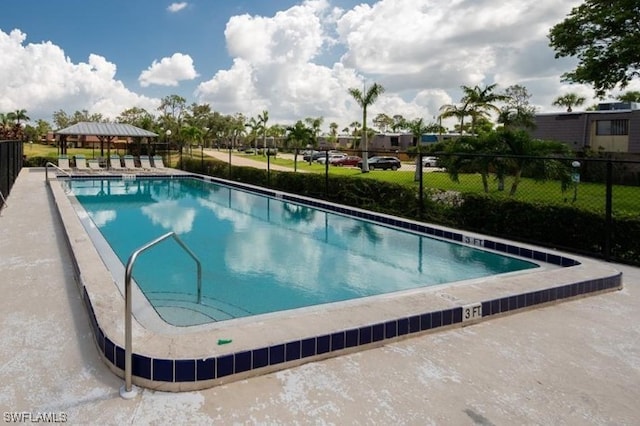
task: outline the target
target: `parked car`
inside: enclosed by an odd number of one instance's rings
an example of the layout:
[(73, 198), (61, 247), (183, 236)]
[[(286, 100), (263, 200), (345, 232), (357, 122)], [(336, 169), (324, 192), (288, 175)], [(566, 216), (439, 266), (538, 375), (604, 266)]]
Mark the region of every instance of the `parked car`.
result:
[(347, 156), (330, 160), (330, 164), (337, 166), (357, 166), (360, 161), (361, 163), (361, 157), (357, 156), (353, 156), (347, 155)]
[[(348, 156), (347, 155), (343, 153), (331, 153), (331, 151), (328, 155), (328, 159), (330, 164), (331, 164), (333, 160), (341, 158)], [(323, 156), (319, 158), (318, 157), (317, 162), (323, 164), (327, 161), (327, 156)]]
[[(395, 171), (401, 167), (401, 163), (399, 159), (395, 157), (383, 156), (375, 156), (368, 159), (368, 165), (370, 170), (379, 169), (385, 170), (390, 169)], [(362, 169), (363, 164), (361, 160), (358, 164), (358, 167)]]
[(422, 166), (425, 167), (437, 167), (438, 158), (434, 156), (425, 156), (423, 157), (422, 158)]
[(304, 161), (317, 161), (319, 158), (327, 156), (326, 155), (325, 151), (317, 151), (313, 151), (304, 153), (303, 158)]

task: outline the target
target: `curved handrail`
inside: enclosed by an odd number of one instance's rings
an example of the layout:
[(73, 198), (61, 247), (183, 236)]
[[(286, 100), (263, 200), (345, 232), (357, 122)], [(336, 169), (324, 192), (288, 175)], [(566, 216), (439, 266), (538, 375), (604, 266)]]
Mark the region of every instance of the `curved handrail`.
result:
[(2, 204), (0, 204), (0, 212), (3, 208), (8, 207), (8, 205), (4, 196), (0, 190), (0, 199), (2, 202)]
[(121, 397), (128, 399), (135, 397), (135, 392), (132, 392), (132, 305), (131, 284), (133, 267), (138, 255), (170, 237), (173, 237), (176, 242), (194, 259), (197, 265), (197, 303), (201, 303), (202, 293), (202, 289), (201, 278), (202, 274), (201, 269), (201, 263), (195, 255), (176, 234), (172, 231), (157, 238), (134, 251), (127, 262), (125, 273), (125, 384), (120, 390)]
[(48, 172), (49, 166), (51, 166), (69, 177), (71, 177), (71, 173), (68, 172), (51, 162), (47, 162), (45, 165), (45, 180), (48, 184)]

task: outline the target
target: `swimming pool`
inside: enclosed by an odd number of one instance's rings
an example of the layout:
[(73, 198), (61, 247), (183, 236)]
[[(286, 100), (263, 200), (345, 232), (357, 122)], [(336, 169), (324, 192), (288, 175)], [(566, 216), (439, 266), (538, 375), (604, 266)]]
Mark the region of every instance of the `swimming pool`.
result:
[[(202, 389), (315, 361), (384, 345), (398, 340), (463, 326), (513, 313), (622, 288), (622, 274), (609, 264), (575, 255), (492, 237), (404, 219), (248, 185), (195, 175), (202, 182), (218, 182), (224, 187), (234, 187), (277, 200), (337, 213), (394, 229), (401, 229), (465, 246), (481, 248), (535, 262), (538, 268), (459, 281), (451, 284), (429, 286), (309, 307), (185, 327), (172, 326), (161, 319), (142, 293), (133, 289), (133, 384), (158, 390), (175, 391)], [(97, 227), (84, 227), (89, 218), (78, 214), (78, 200), (67, 195), (69, 179), (54, 177), (49, 186), (71, 255), (79, 291), (86, 306), (98, 353), (113, 372), (123, 378), (125, 363), (124, 315), (125, 309), (121, 284), (116, 277), (124, 275), (121, 260), (102, 255), (110, 249)], [(101, 220), (109, 221), (113, 213), (105, 209)], [(115, 182), (122, 180), (122, 175), (107, 176)], [(415, 258), (411, 264), (414, 270), (418, 268)], [(133, 229), (126, 234), (136, 234)]]
[(71, 181), (69, 195), (76, 198), (92, 222), (84, 222), (87, 229), (96, 226), (123, 265), (136, 249), (168, 231), (176, 232), (202, 263), (202, 297), (198, 298), (193, 260), (176, 244), (161, 244), (140, 257), (134, 270), (134, 280), (161, 318), (172, 325), (187, 326), (336, 302), (524, 270), (538, 267), (536, 263), (439, 239), (304, 205), (197, 179), (138, 179), (134, 181), (105, 179)]

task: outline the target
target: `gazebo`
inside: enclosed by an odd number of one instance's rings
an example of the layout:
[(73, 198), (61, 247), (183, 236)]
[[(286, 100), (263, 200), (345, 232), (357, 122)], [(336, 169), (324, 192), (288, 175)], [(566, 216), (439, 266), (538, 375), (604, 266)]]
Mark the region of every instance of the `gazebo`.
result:
[(54, 137), (60, 136), (59, 140), (60, 154), (66, 154), (67, 150), (66, 138), (71, 135), (80, 136), (97, 136), (100, 142), (100, 155), (104, 157), (104, 144), (107, 143), (107, 157), (110, 158), (110, 149), (112, 140), (119, 137), (138, 137), (150, 139), (159, 135), (150, 131), (127, 124), (119, 123), (93, 122), (80, 122), (71, 126), (54, 132)]

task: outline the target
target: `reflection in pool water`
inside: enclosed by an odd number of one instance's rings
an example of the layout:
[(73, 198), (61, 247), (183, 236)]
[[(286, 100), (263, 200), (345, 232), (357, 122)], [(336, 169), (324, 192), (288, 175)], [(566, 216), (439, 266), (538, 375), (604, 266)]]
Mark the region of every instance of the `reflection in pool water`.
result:
[[(203, 298), (201, 306), (196, 304), (196, 282), (193, 261), (177, 244), (162, 243), (139, 257), (134, 270), (134, 279), (165, 321), (174, 324), (186, 325), (298, 308), (521, 270), (537, 267), (533, 263), (352, 218), (195, 179), (125, 181), (107, 180), (72, 181), (72, 191), (124, 265), (135, 250), (168, 231), (175, 231), (202, 262)], [(162, 309), (168, 306), (182, 309)]]

